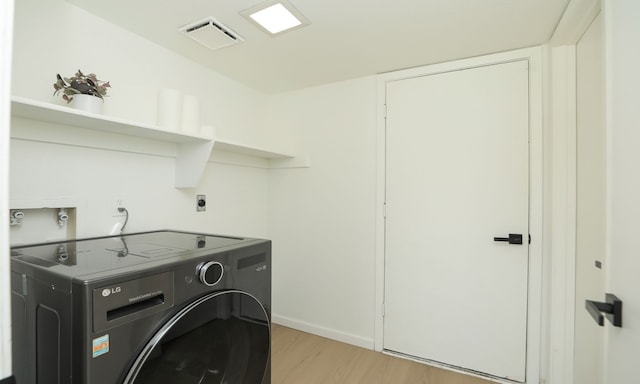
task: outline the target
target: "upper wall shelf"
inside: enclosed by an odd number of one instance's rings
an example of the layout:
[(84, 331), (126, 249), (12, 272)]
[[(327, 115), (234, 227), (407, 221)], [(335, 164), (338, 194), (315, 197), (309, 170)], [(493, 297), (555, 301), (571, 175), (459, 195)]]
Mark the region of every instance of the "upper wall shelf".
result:
[(12, 116), (22, 118), (99, 131), (176, 143), (178, 147), (176, 162), (176, 187), (196, 187), (213, 149), (224, 151), (268, 160), (269, 167), (275, 168), (293, 166), (308, 166), (308, 158), (301, 161), (295, 161), (294, 156), (222, 139), (215, 139), (207, 137), (163, 130), (155, 126), (130, 121), (114, 117), (80, 111), (72, 108), (14, 96), (12, 100)]
[(12, 115), (28, 119), (41, 121), (107, 132), (139, 137), (150, 138), (163, 141), (179, 143), (198, 141), (207, 141), (212, 139), (198, 136), (188, 135), (176, 132), (165, 131), (151, 125), (143, 124), (113, 117), (81, 111), (73, 108), (14, 96), (12, 99)]

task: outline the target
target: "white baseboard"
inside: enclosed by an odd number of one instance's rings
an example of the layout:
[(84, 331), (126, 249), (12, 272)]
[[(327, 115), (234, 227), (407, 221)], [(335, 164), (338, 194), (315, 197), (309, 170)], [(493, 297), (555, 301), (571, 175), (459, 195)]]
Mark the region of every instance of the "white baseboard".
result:
[(272, 322), (284, 326), (323, 337), (342, 342), (364, 348), (372, 350), (374, 349), (374, 342), (373, 338), (365, 338), (352, 334), (343, 332), (313, 324), (282, 316), (272, 314)]

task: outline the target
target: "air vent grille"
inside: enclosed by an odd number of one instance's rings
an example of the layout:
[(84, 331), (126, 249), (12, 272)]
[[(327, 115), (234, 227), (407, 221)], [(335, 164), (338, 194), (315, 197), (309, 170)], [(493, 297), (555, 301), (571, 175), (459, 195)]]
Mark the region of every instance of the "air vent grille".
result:
[(178, 28), (178, 30), (190, 38), (204, 46), (212, 50), (218, 49), (243, 42), (243, 38), (229, 28), (212, 17), (210, 17)]

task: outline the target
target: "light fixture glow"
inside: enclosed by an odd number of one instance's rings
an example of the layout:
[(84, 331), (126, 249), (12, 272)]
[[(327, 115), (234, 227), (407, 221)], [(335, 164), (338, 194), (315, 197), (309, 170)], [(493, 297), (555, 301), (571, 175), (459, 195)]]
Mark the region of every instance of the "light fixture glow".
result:
[(243, 11), (239, 13), (252, 23), (269, 35), (273, 37), (307, 26), (311, 24), (288, 0), (268, 0)]
[(275, 34), (302, 24), (302, 22), (295, 17), (282, 3), (277, 3), (258, 12), (249, 15), (253, 20), (261, 25), (271, 33)]

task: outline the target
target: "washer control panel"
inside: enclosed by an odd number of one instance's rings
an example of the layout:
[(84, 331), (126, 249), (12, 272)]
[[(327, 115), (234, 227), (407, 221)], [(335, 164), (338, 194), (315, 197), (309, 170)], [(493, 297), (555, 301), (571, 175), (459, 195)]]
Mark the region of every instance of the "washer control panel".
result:
[(224, 272), (224, 268), (222, 264), (216, 261), (210, 261), (200, 264), (197, 268), (196, 275), (198, 276), (198, 280), (202, 283), (208, 286), (213, 286), (220, 282), (223, 276)]

